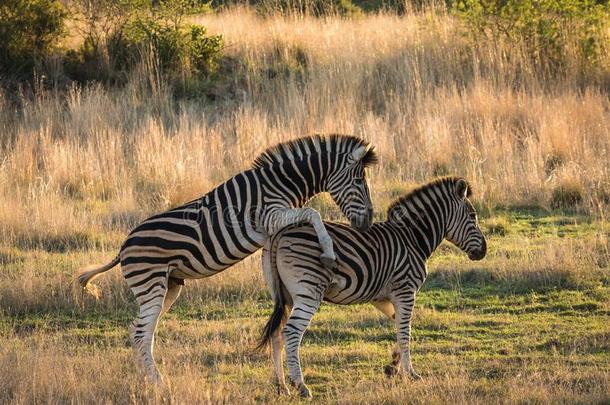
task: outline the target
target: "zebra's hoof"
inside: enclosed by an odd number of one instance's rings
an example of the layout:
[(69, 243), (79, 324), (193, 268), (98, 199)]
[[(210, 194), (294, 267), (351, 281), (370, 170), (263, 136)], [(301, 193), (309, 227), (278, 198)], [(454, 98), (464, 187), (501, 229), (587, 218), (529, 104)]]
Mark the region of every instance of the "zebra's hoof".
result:
[(384, 367), (384, 373), (387, 378), (393, 377), (398, 374), (399, 369), (396, 366), (389, 364)]
[(336, 266), (336, 257), (333, 255), (327, 255), (323, 253), (320, 257), (320, 260), (324, 267), (330, 270), (334, 269)]
[(299, 385), (299, 389), (300, 397), (303, 398), (312, 398), (311, 392), (305, 384), (301, 384)]
[(290, 391), (288, 387), (285, 383), (279, 384), (278, 382), (277, 387), (278, 395), (282, 396), (283, 395), (288, 396), (290, 395)]
[(145, 379), (148, 383), (154, 386), (160, 387), (161, 388), (166, 386), (162, 376), (159, 372), (150, 372), (146, 374)]

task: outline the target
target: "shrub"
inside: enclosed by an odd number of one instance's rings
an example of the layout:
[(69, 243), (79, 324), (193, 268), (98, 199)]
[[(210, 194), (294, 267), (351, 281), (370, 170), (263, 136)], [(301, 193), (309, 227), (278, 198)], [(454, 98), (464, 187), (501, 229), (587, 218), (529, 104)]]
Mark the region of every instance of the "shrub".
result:
[(86, 38), (78, 52), (73, 52), (68, 60), (68, 72), (79, 81), (100, 80), (118, 83), (125, 82), (129, 74), (137, 65), (150, 58), (161, 79), (171, 84), (190, 83), (199, 80), (205, 81), (216, 71), (223, 46), (222, 38), (218, 36), (208, 36), (204, 27), (185, 23), (185, 17), (192, 13), (201, 12), (202, 8), (197, 3), (187, 0), (168, 0), (159, 2), (155, 7), (151, 7), (149, 2), (131, 1), (127, 3), (120, 3), (111, 2), (95, 11), (107, 14), (103, 19), (98, 17), (88, 20), (89, 26), (86, 34)]
[(564, 182), (555, 187), (552, 193), (550, 204), (551, 208), (556, 209), (573, 209), (583, 202), (582, 187), (577, 183), (569, 181), (568, 182)]
[[(308, 0), (304, 1), (300, 0), (250, 0), (249, 3), (254, 6), (260, 13), (265, 14), (285, 13), (289, 14), (294, 13), (305, 15), (322, 16), (334, 15), (349, 16), (357, 16), (366, 13), (373, 13), (382, 11), (389, 12), (401, 15), (410, 10), (422, 10), (436, 2), (428, 0)], [(222, 0), (214, 0), (213, 3), (215, 7), (221, 7), (229, 3)], [(443, 4), (446, 2), (439, 2)]]
[(574, 54), (584, 69), (588, 69), (598, 64), (604, 57), (608, 42), (607, 31), (608, 11), (607, 7), (593, 0), (463, 0), (454, 3), (454, 9), (465, 22), (468, 28), (477, 38), (482, 35), (488, 38), (501, 39), (522, 44), (534, 63), (547, 71), (555, 73), (565, 68), (567, 57)]
[(19, 77), (30, 76), (35, 67), (40, 65), (45, 59), (56, 50), (58, 42), (65, 35), (65, 28), (64, 23), (67, 13), (61, 3), (57, 0), (3, 0), (0, 4), (0, 69), (3, 75)]
[(350, 16), (362, 14), (362, 9), (350, 0), (308, 0), (304, 1), (296, 0), (252, 0), (251, 2), (259, 12), (266, 15), (279, 13), (309, 15), (317, 16), (336, 15)]

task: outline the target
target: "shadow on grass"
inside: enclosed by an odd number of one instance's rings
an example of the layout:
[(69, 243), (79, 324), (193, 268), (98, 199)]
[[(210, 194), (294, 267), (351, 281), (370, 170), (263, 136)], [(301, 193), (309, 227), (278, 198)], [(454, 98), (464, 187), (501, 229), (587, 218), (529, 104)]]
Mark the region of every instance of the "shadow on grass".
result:
[(549, 338), (535, 347), (537, 350), (544, 351), (558, 352), (564, 355), (573, 354), (604, 354), (610, 352), (610, 332), (594, 332), (590, 334), (573, 339), (562, 339), (554, 337)]
[(551, 269), (543, 268), (517, 272), (510, 274), (500, 274), (488, 268), (476, 268), (461, 270), (452, 270), (445, 267), (434, 271), (429, 274), (423, 287), (424, 291), (437, 290), (459, 290), (471, 288), (485, 288), (497, 294), (523, 294), (533, 292), (545, 292), (556, 289), (571, 290), (577, 290), (588, 289), (600, 284), (606, 286), (610, 285), (610, 274), (604, 273), (602, 269), (598, 269), (587, 275), (576, 273), (567, 269)]
[(34, 233), (26, 235), (18, 235), (13, 242), (14, 247), (24, 250), (40, 249), (52, 253), (65, 253), (74, 250), (91, 250), (100, 249), (102, 246), (99, 239), (88, 233), (80, 232), (76, 232), (69, 234), (56, 235), (48, 234), (38, 234)]

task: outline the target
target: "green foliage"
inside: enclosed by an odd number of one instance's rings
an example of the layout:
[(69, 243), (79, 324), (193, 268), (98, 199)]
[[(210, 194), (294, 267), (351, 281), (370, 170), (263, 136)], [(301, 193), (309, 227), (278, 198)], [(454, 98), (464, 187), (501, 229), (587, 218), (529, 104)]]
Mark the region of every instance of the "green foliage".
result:
[(188, 15), (205, 11), (209, 5), (186, 0), (165, 0), (152, 7), (147, 1), (143, 3), (139, 1), (117, 2), (109, 1), (98, 3), (97, 8), (86, 15), (92, 16), (87, 21), (86, 39), (80, 49), (70, 55), (67, 65), (71, 75), (81, 81), (98, 80), (122, 83), (133, 69), (142, 64), (146, 65), (149, 73), (170, 84), (181, 84), (201, 80), (206, 80), (216, 71), (223, 46), (222, 37), (207, 35), (204, 27), (186, 23)]
[(219, 36), (207, 36), (205, 28), (201, 26), (192, 25), (188, 33), (189, 37), (188, 44), (188, 55), (196, 71), (208, 74), (216, 70), (217, 66), (218, 58), (223, 48), (222, 38)]
[[(401, 15), (410, 10), (421, 10), (435, 1), (425, 0), (308, 0), (304, 1), (294, 0), (250, 0), (249, 3), (255, 7), (261, 14), (288, 13), (288, 14), (295, 13), (304, 15), (323, 16), (333, 15), (350, 16), (357, 16), (367, 13), (373, 13), (383, 11), (394, 13)], [(216, 7), (221, 7), (229, 3), (222, 0), (214, 0), (212, 4)]]
[(67, 13), (59, 0), (1, 0), (0, 5), (0, 74), (19, 77), (30, 75), (35, 67), (56, 50), (58, 42), (65, 34), (64, 23)]
[(350, 0), (309, 0), (305, 1), (293, 0), (253, 0), (251, 2), (262, 15), (280, 13), (320, 16), (331, 15), (353, 16), (362, 14), (362, 8)]
[(607, 46), (608, 7), (591, 0), (465, 0), (454, 3), (454, 9), (477, 39), (482, 35), (488, 38), (501, 39), (523, 45), (526, 51), (535, 63), (553, 73), (565, 67), (566, 56), (576, 53), (583, 67), (589, 68), (597, 64), (604, 56)]

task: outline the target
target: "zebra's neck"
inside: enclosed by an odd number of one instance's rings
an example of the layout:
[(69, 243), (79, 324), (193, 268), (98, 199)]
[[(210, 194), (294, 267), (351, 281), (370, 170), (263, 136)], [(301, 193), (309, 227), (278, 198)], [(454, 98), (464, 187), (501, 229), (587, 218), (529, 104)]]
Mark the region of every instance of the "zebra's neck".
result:
[(414, 198), (407, 201), (403, 201), (400, 205), (394, 208), (392, 214), (388, 217), (388, 222), (399, 227), (405, 231), (405, 236), (417, 250), (423, 260), (429, 258), (437, 247), (441, 244), (447, 233), (449, 219), (451, 206), (440, 201), (428, 201), (426, 202), (422, 199)]
[(263, 185), (266, 189), (271, 200), (275, 200), (279, 204), (283, 202), (292, 207), (299, 207), (303, 205), (310, 199), (317, 194), (326, 190), (329, 176), (334, 168), (330, 165), (333, 160), (325, 156), (317, 154), (313, 154), (298, 160), (292, 160), (259, 169), (263, 175)]

